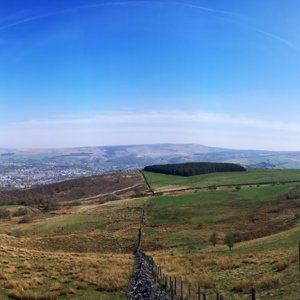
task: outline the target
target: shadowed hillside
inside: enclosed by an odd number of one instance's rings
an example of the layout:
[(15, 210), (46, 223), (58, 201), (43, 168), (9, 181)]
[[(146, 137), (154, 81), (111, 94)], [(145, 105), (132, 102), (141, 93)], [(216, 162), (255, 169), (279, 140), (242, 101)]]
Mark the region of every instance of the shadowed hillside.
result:
[(139, 171), (130, 171), (128, 172), (94, 176), (70, 180), (22, 190), (10, 190), (0, 192), (0, 204), (7, 204), (36, 205), (42, 204), (55, 203), (80, 199), (97, 198), (104, 201), (117, 199), (121, 196), (135, 196), (143, 194), (147, 191), (147, 187)]

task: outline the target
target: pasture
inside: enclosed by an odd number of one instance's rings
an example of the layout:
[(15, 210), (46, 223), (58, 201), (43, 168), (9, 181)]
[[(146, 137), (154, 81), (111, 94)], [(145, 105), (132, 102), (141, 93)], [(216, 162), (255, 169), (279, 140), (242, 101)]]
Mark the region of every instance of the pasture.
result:
[(121, 200), (100, 205), (101, 204), (73, 206), (64, 206), (52, 213), (43, 213), (35, 211), (29, 223), (20, 223), (20, 217), (13, 217), (7, 220), (0, 220), (0, 253), (1, 257), (0, 282), (1, 290), (0, 299), (125, 299), (125, 292), (128, 287), (134, 266), (133, 251), (136, 241), (136, 234), (139, 223), (140, 211), (139, 207), (144, 203), (144, 199), (135, 201)]
[[(0, 266), (0, 299), (125, 299), (135, 265), (133, 253), (136, 244), (142, 208), (145, 208), (146, 217), (142, 241), (142, 249), (151, 256), (167, 275), (182, 279), (186, 283), (185, 290), (189, 284), (193, 293), (198, 284), (211, 298), (218, 289), (228, 299), (250, 299), (249, 292), (252, 287), (256, 287), (258, 299), (297, 299), (299, 292), (298, 245), (300, 241), (300, 203), (299, 190), (300, 171), (290, 170), (252, 170), (241, 173), (219, 173), (188, 177), (144, 173), (152, 188), (160, 191), (160, 195), (122, 199), (97, 204), (97, 199), (64, 202), (54, 211), (45, 212), (36, 206), (7, 205), (0, 208), (11, 212), (11, 217), (0, 218)], [(238, 237), (231, 251), (224, 241), (226, 235), (232, 232)], [(170, 186), (205, 187), (202, 189), (170, 192)], [(27, 209), (29, 217), (25, 219), (16, 213), (21, 209)], [(211, 243), (214, 234), (216, 244)]]
[[(297, 299), (300, 293), (299, 283), (298, 256), (298, 244), (300, 240), (300, 200), (296, 197), (288, 200), (287, 193), (298, 189), (298, 183), (285, 183), (299, 180), (300, 171), (291, 170), (253, 170), (238, 174), (213, 174), (196, 176), (187, 178), (167, 175), (145, 173), (146, 177), (154, 189), (160, 187), (160, 191), (169, 190), (170, 186), (178, 185), (191, 186), (203, 186), (214, 185), (217, 189), (209, 190), (198, 190), (182, 193), (177, 193), (152, 197), (147, 207), (147, 216), (143, 248), (150, 255), (168, 276), (177, 277), (194, 287), (194, 293), (198, 284), (211, 296), (220, 290), (226, 299), (250, 299), (250, 291), (253, 286), (257, 289), (258, 299)], [(231, 232), (235, 233), (239, 238), (230, 251), (224, 241), (225, 235)], [(210, 240), (213, 234), (217, 236), (215, 247)], [(221, 189), (217, 187), (224, 184), (233, 186), (227, 189)], [(239, 184), (247, 184), (245, 188), (234, 188)]]

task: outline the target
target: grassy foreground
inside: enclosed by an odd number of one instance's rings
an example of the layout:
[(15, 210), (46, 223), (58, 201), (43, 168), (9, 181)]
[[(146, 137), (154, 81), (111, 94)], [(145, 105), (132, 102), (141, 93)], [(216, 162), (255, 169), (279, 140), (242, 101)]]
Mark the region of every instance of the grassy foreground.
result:
[(53, 213), (42, 213), (35, 210), (29, 223), (20, 223), (21, 217), (14, 217), (9, 220), (0, 220), (0, 266), (0, 299), (125, 299), (125, 294), (134, 266), (134, 262), (132, 253), (136, 242), (136, 234), (139, 223), (140, 212), (139, 208), (145, 200), (137, 200), (133, 202), (129, 200), (121, 200), (100, 205), (65, 206)]
[[(4, 206), (0, 208), (11, 211), (11, 218), (0, 219), (0, 299), (125, 299), (125, 293), (128, 287), (134, 266), (133, 251), (136, 241), (142, 207), (146, 207), (146, 221), (142, 246), (155, 260), (165, 273), (182, 279), (193, 287), (199, 283), (211, 298), (215, 290), (221, 290), (226, 299), (250, 299), (249, 291), (254, 285), (257, 289), (258, 299), (299, 299), (298, 243), (300, 242), (300, 197), (287, 197), (287, 192), (299, 190), (298, 183), (287, 182), (300, 180), (300, 171), (292, 170), (252, 170), (241, 173), (222, 173), (188, 177), (182, 177), (147, 173), (145, 174), (152, 187), (162, 192), (160, 196), (113, 201), (102, 204), (90, 201), (65, 204), (52, 212), (43, 212), (37, 207), (27, 207), (30, 219), (24, 221), (24, 217), (13, 215), (23, 206), (19, 205)], [(203, 189), (185, 192), (168, 193), (169, 187), (180, 186), (201, 187), (214, 186), (214, 189)], [(238, 234), (240, 240), (230, 251), (224, 242), (224, 236), (230, 232)], [(214, 233), (217, 237), (215, 247), (210, 240)], [(217, 187), (224, 184), (229, 185), (226, 189)]]
[[(215, 174), (196, 176), (192, 178), (184, 178), (175, 176), (146, 173), (147, 178), (154, 188), (161, 187), (161, 191), (175, 185), (196, 186), (201, 186), (231, 184), (233, 188), (226, 190), (218, 189), (209, 191), (201, 190), (188, 193), (152, 197), (147, 209), (147, 223), (143, 246), (146, 251), (153, 256), (156, 261), (169, 276), (176, 276), (195, 288), (198, 284), (211, 295), (218, 290), (222, 292), (226, 299), (250, 299), (250, 291), (253, 286), (257, 289), (258, 299), (299, 299), (300, 292), (298, 262), (298, 244), (300, 240), (300, 199), (288, 199), (286, 196), (289, 191), (297, 189), (297, 183), (277, 184), (281, 182), (291, 181), (300, 179), (300, 171), (290, 170), (253, 170), (238, 174)], [(240, 242), (235, 243), (232, 251), (225, 245), (224, 238), (230, 231), (239, 235)], [(258, 184), (236, 190), (235, 185), (253, 183)], [(218, 237), (215, 246), (209, 240), (214, 233)], [(260, 184), (269, 181), (276, 183), (267, 185)]]

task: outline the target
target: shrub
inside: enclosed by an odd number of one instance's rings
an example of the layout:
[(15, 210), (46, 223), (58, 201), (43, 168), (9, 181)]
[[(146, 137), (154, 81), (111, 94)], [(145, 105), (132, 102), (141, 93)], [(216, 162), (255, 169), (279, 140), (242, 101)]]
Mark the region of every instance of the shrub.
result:
[(17, 217), (24, 216), (28, 214), (28, 212), (27, 208), (20, 208), (13, 213), (13, 217)]
[(300, 191), (299, 187), (296, 188), (290, 191), (286, 194), (286, 198), (289, 199), (295, 199), (300, 198)]
[(0, 209), (0, 218), (3, 219), (9, 219), (10, 217), (10, 211), (6, 209)]
[(22, 218), (21, 219), (19, 222), (19, 224), (25, 223), (29, 223), (33, 220), (32, 219), (29, 215), (27, 215)]
[(225, 244), (229, 247), (230, 251), (233, 248), (235, 243), (242, 241), (242, 237), (240, 233), (238, 232), (232, 233), (234, 232), (231, 232), (227, 233), (224, 239)]
[(242, 237), (240, 233), (238, 232), (234, 232), (233, 234), (234, 238), (234, 242), (237, 243), (242, 241)]
[(209, 186), (209, 190), (217, 190), (217, 186), (215, 185), (211, 185), (213, 186)]
[(53, 201), (48, 201), (43, 207), (43, 211), (46, 212), (54, 211), (58, 209), (59, 209), (59, 204)]
[(232, 232), (228, 233), (227, 233), (224, 239), (225, 244), (229, 247), (230, 251), (233, 248), (235, 243), (234, 236)]
[(216, 246), (218, 239), (217, 233), (213, 232), (215, 233), (212, 233), (209, 239), (209, 242), (214, 246)]
[(113, 193), (111, 194), (104, 195), (99, 198), (100, 203), (102, 203), (104, 200), (104, 202), (113, 201), (120, 200), (121, 198), (121, 197)]

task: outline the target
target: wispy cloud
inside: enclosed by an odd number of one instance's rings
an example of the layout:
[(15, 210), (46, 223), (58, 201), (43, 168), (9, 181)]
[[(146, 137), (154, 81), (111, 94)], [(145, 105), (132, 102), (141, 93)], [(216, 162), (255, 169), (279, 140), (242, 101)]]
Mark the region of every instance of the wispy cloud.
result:
[(55, 12), (24, 17), (20, 17), (18, 13), (4, 17), (0, 21), (2, 24), (0, 27), (0, 31), (1, 31), (17, 26), (27, 23), (51, 17), (58, 15), (71, 13), (71, 12), (90, 9), (105, 7), (124, 6), (145, 7), (169, 6), (179, 6), (189, 8), (196, 9), (215, 14), (228, 15), (235, 15), (232, 13), (227, 11), (214, 9), (208, 7), (200, 6), (192, 4), (185, 2), (179, 2), (175, 1), (169, 2), (155, 1), (157, 2), (149, 1), (112, 1), (108, 2), (102, 2), (93, 4), (76, 6), (66, 9), (60, 10)]
[(51, 16), (50, 14), (46, 14), (44, 15), (40, 15), (29, 17), (18, 19), (0, 26), (0, 31), (14, 27), (20, 25), (31, 22)]
[(229, 115), (203, 111), (153, 111), (149, 113), (132, 111), (134, 112), (115, 112), (83, 117), (59, 117), (46, 120), (35, 120), (19, 122), (8, 124), (1, 124), (0, 139), (0, 146), (5, 147), (9, 146), (14, 147), (67, 147), (89, 145), (93, 146), (102, 145), (129, 144), (158, 143), (196, 143), (228, 148), (283, 150), (300, 150), (300, 144), (297, 138), (300, 132), (300, 123), (288, 123), (280, 121), (269, 121), (253, 118), (247, 116)]
[(23, 11), (21, 12), (16, 12), (3, 17), (0, 17), (0, 24), (11, 22), (15, 22), (14, 21), (19, 19), (25, 16), (23, 14), (24, 12)]
[(293, 42), (272, 32), (260, 28), (239, 14), (235, 13), (231, 11), (221, 10), (192, 3), (180, 1), (110, 1), (108, 2), (101, 2), (92, 4), (75, 6), (70, 8), (43, 14), (34, 15), (25, 17), (19, 17), (19, 13), (5, 17), (0, 20), (0, 31), (6, 30), (13, 27), (22, 25), (26, 23), (32, 22), (64, 14), (68, 14), (76, 11), (92, 9), (98, 8), (119, 6), (136, 7), (156, 7), (175, 6), (185, 8), (198, 10), (202, 12), (207, 13), (217, 18), (234, 24), (241, 27), (248, 28), (266, 37), (296, 50), (300, 50)]
[(110, 124), (119, 124), (154, 125), (159, 123), (170, 124), (175, 124), (192, 123), (199, 124), (203, 123), (210, 124), (229, 125), (239, 127), (243, 126), (251, 128), (283, 131), (296, 132), (300, 132), (300, 123), (287, 123), (287, 122), (257, 119), (246, 116), (236, 115), (221, 114), (203, 111), (190, 112), (189, 111), (176, 111), (140, 112), (114, 112), (78, 118), (74, 117), (62, 117), (45, 120), (32, 120), (21, 122), (17, 122), (10, 125), (23, 127), (46, 126), (67, 126), (72, 125), (76, 126)]
[(118, 1), (114, 2), (107, 2), (95, 4), (78, 6), (73, 9), (87, 9), (100, 7), (111, 6), (165, 6), (178, 6), (195, 9), (201, 10), (207, 12), (216, 14), (229, 15), (233, 16), (237, 15), (232, 12), (228, 11), (215, 9), (208, 7), (192, 4), (187, 2), (173, 1), (121, 1)]
[[(175, 1), (167, 1), (163, 2), (157, 1), (119, 1), (117, 2), (107, 2), (89, 5), (78, 6), (71, 9), (69, 11), (75, 10), (96, 8), (108, 6), (171, 6), (179, 6), (185, 8), (194, 9), (199, 10), (203, 12), (208, 13), (216, 18), (232, 23), (239, 27), (245, 27), (250, 29), (258, 33), (263, 36), (278, 42), (296, 50), (300, 50), (295, 44), (286, 38), (280, 36), (274, 33), (260, 28), (254, 23), (246, 19), (243, 15), (235, 13), (231, 11), (222, 10), (216, 9), (209, 7), (198, 5), (187, 2)], [(67, 10), (63, 12), (69, 12)]]
[(258, 28), (255, 28), (255, 31), (262, 35), (266, 36), (266, 37), (281, 43), (287, 46), (296, 50), (300, 50), (300, 48), (298, 47), (293, 43), (291, 41), (280, 36)]

